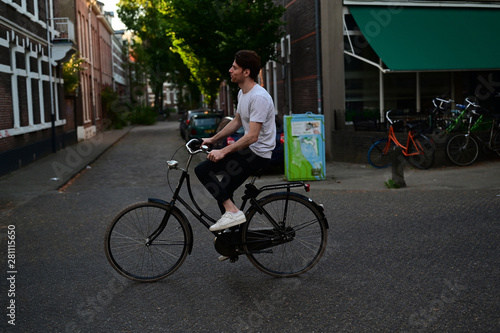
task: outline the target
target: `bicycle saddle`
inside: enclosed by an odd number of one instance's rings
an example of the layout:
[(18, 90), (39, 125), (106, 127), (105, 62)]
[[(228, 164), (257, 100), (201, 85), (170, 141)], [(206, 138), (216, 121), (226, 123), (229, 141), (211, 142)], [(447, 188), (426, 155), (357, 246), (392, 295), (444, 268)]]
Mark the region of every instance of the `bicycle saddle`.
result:
[(254, 171), (249, 175), (251, 176), (259, 178), (261, 178), (261, 176), (262, 176), (264, 172), (264, 168), (260, 168), (260, 169)]
[(408, 122), (406, 123), (406, 127), (410, 130), (416, 129), (420, 127), (421, 127), (422, 123), (423, 122), (419, 120), (419, 121)]

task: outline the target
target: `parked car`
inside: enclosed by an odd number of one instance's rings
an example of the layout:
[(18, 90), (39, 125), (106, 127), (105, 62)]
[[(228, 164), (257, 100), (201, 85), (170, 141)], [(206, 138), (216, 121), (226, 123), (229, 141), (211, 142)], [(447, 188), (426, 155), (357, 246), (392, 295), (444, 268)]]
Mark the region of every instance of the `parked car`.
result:
[(188, 124), (192, 115), (200, 113), (208, 113), (212, 112), (208, 109), (195, 109), (193, 110), (189, 110), (183, 113), (181, 118), (179, 119), (180, 123), (179, 126), (181, 138), (186, 139), (186, 130), (188, 126)]
[(196, 113), (192, 115), (187, 123), (187, 126), (185, 136), (186, 142), (194, 138), (206, 138), (210, 137), (214, 135), (223, 116), (219, 113), (214, 113), (204, 112), (202, 113)]
[[(275, 117), (276, 129), (276, 145), (272, 153), (271, 161), (271, 165), (274, 166), (284, 167), (284, 133), (283, 124), (280, 118), (277, 116)], [(236, 132), (222, 140), (217, 143), (214, 148), (219, 149), (234, 143), (244, 135), (244, 130), (241, 126)], [(231, 117), (224, 117), (221, 121), (216, 131), (217, 133), (228, 124), (233, 118)]]

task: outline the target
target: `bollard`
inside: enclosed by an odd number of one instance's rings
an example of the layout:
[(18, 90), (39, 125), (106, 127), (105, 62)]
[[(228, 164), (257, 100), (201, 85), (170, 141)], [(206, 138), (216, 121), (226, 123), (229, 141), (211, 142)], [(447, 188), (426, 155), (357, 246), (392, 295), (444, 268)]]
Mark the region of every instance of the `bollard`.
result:
[(392, 156), (392, 179), (395, 185), (399, 187), (399, 188), (406, 187), (406, 184), (404, 178), (404, 169), (406, 162), (406, 160), (402, 152), (402, 148), (398, 147), (399, 146), (394, 146), (394, 150)]

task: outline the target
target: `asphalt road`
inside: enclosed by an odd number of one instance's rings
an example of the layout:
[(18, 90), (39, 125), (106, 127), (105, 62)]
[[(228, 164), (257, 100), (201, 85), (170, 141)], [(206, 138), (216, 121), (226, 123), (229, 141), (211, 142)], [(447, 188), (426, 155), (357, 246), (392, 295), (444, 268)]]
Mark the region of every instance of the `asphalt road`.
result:
[[(218, 254), (213, 247), (213, 236), (194, 220), (193, 227), (195, 244), (192, 253), (177, 272), (161, 281), (147, 284), (130, 281), (117, 274), (107, 262), (103, 248), (104, 231), (112, 218), (126, 205), (152, 197), (169, 199), (165, 162), (182, 144), (176, 122), (149, 127), (136, 127), (61, 191), (51, 191), (37, 196), (13, 211), (7, 225), (1, 224), (1, 302), (2, 316), (0, 332), (348, 332), (500, 332), (500, 198), (498, 189), (407, 189), (400, 191), (337, 190), (323, 186), (308, 193), (314, 200), (324, 204), (330, 226), (328, 247), (317, 267), (297, 278), (279, 279), (260, 272), (244, 257), (235, 263), (217, 261)], [(8, 226), (15, 226), (16, 246), (15, 284), (8, 280)], [(195, 180), (193, 185), (198, 199), (209, 213), (216, 214), (216, 205)], [(15, 326), (9, 324), (9, 305), (15, 300)], [(185, 156), (181, 149), (175, 157), (181, 162)], [(176, 184), (176, 173), (171, 176), (172, 187)], [(279, 174), (266, 179), (279, 179)], [(13, 286), (15, 295), (8, 295)]]

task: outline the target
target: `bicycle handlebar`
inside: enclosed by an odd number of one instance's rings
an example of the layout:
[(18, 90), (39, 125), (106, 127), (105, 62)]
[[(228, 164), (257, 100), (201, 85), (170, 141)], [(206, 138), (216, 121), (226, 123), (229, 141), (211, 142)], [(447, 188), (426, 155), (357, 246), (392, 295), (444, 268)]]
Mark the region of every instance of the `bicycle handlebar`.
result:
[(391, 123), (389, 124), (393, 125), (393, 121), (389, 118), (389, 113), (393, 110), (390, 110), (386, 112), (386, 119)]
[(205, 145), (202, 145), (203, 141), (201, 138), (194, 138), (196, 139), (192, 139), (185, 144), (186, 148), (189, 153), (189, 154), (194, 155), (200, 153), (209, 153), (209, 147)]
[(468, 96), (466, 99), (465, 97), (466, 102), (470, 105), (474, 106), (475, 107), (479, 107), (481, 106), (475, 103), (475, 102), (470, 100)]
[[(432, 101), (435, 107), (440, 109), (444, 109), (443, 103), (444, 104), (450, 104), (454, 102), (455, 101), (451, 99), (447, 100), (437, 97), (432, 100), (434, 101)], [(436, 103), (436, 101), (438, 101), (440, 102), (438, 106)]]

